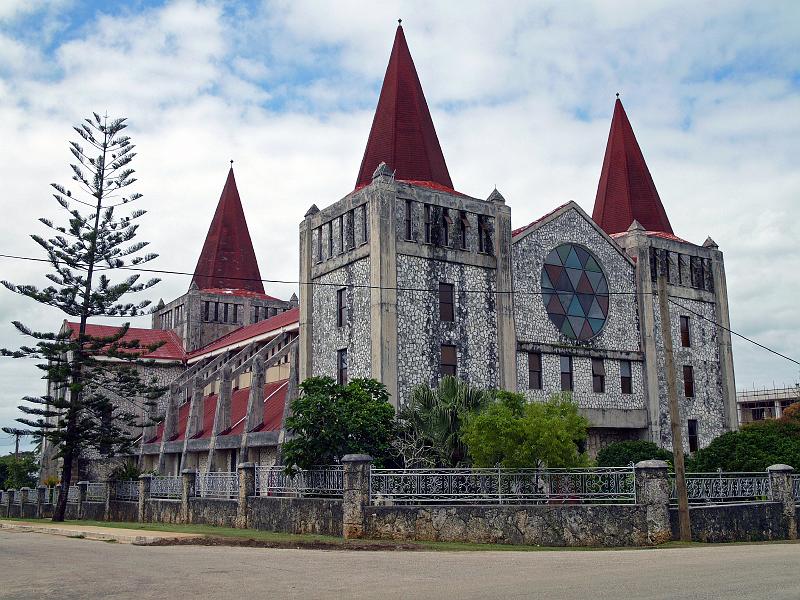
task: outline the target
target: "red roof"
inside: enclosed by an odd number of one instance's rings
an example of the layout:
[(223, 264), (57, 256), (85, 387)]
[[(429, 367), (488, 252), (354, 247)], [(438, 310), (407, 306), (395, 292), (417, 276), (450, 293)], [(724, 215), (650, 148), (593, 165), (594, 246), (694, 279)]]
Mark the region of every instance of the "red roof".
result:
[(256, 258), (233, 173), (231, 167), (194, 273), (193, 281), (201, 289), (243, 289), (265, 294)]
[(394, 171), (396, 179), (420, 182), (434, 182), (452, 191), (453, 186), (435, 130), (428, 106), (401, 26), (398, 26), (372, 126), (356, 183), (356, 187), (371, 183), (373, 173), (380, 163), (384, 162)]
[(229, 333), (209, 344), (190, 353), (189, 358), (194, 358), (198, 356), (207, 354), (211, 352), (237, 344), (281, 328), (299, 322), (299, 308), (295, 307), (277, 315), (250, 325), (244, 326)]
[[(656, 237), (690, 244), (692, 243), (673, 234), (660, 231), (643, 231), (644, 234), (650, 237)], [(627, 232), (622, 232), (611, 234), (609, 236), (615, 239), (624, 236), (629, 232), (625, 231)]]
[[(172, 330), (148, 329), (130, 327), (120, 341), (125, 342), (138, 341), (143, 350), (127, 349), (121, 349), (120, 351), (138, 355), (141, 358), (185, 361), (186, 355), (179, 337)], [(86, 324), (86, 334), (96, 338), (111, 337), (118, 333), (120, 327), (104, 325)], [(79, 330), (80, 323), (70, 322), (65, 323), (76, 334)], [(152, 352), (142, 353), (148, 346), (163, 342), (163, 344)]]
[(646, 230), (673, 233), (673, 231), (621, 101), (617, 98), (615, 105), (608, 141), (592, 217), (595, 222), (609, 234), (626, 231), (634, 220), (638, 220)]

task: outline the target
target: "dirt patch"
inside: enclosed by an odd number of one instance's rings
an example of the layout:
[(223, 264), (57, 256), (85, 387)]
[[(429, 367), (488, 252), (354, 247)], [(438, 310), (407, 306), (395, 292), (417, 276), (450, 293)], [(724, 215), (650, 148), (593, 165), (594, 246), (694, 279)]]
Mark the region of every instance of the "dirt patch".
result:
[(183, 546), (188, 545), (263, 548), (298, 549), (364, 551), (412, 551), (425, 549), (418, 545), (412, 544), (381, 542), (369, 542), (354, 540), (339, 542), (331, 542), (319, 540), (304, 540), (300, 541), (278, 540), (260, 540), (249, 538), (239, 538), (216, 536), (205, 536), (201, 537), (161, 539), (148, 544), (152, 546)]

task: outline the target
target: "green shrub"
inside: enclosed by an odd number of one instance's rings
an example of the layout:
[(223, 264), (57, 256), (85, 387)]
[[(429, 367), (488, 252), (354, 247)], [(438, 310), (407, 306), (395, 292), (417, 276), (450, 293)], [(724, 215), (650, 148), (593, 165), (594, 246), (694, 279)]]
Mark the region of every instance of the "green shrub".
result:
[(597, 455), (597, 464), (601, 467), (620, 467), (646, 460), (656, 459), (666, 461), (672, 464), (673, 458), (672, 452), (661, 448), (653, 442), (642, 440), (631, 440), (612, 443), (602, 448)]

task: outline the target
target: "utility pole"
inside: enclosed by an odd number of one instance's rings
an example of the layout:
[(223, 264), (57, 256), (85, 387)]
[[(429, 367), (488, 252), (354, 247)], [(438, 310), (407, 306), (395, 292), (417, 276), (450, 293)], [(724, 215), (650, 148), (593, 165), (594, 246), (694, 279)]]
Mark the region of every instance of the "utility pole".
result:
[(691, 541), (691, 532), (687, 490), (686, 485), (684, 456), (681, 421), (677, 393), (677, 378), (674, 363), (671, 324), (669, 316), (669, 309), (666, 277), (660, 272), (657, 278), (657, 287), (659, 303), (662, 339), (664, 347), (669, 411), (670, 417), (675, 471), (678, 500), (680, 537), (681, 541)]

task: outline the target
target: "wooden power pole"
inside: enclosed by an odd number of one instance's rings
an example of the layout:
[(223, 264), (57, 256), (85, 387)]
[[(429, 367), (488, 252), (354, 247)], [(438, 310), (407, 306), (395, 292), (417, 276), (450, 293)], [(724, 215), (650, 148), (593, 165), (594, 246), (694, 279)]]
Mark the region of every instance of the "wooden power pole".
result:
[(664, 348), (668, 399), (671, 427), (674, 462), (678, 500), (680, 537), (681, 541), (691, 541), (691, 530), (685, 474), (685, 466), (680, 412), (677, 393), (677, 376), (674, 363), (672, 337), (667, 290), (667, 281), (665, 275), (658, 273), (657, 283), (662, 337)]

